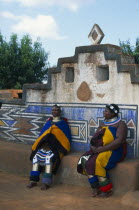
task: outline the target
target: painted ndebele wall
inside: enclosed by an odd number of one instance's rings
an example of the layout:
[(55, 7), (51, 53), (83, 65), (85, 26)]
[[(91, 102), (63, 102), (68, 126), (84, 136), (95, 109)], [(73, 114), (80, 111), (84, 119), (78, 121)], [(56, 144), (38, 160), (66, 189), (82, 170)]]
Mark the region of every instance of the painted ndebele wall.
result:
[[(5, 140), (31, 144), (35, 141), (42, 127), (46, 121), (51, 115), (51, 110), (53, 103), (39, 103), (32, 102), (22, 105), (4, 104), (0, 112), (0, 137), (7, 139)], [(105, 108), (105, 104), (79, 103), (58, 103), (62, 108), (62, 115), (68, 118), (68, 120), (72, 133), (72, 151), (84, 151), (88, 149), (90, 140), (96, 129), (103, 119), (103, 111)], [(123, 120), (127, 123), (128, 129), (128, 135), (127, 139), (128, 145), (128, 158), (138, 157), (139, 140), (137, 140), (138, 114), (138, 105), (119, 105), (120, 109), (120, 114)]]
[(63, 110), (62, 111), (63, 115), (68, 118), (72, 133), (72, 151), (85, 151), (89, 146), (90, 139), (99, 124), (103, 119), (103, 111), (107, 103), (115, 103), (119, 105), (120, 109), (120, 114), (123, 120), (127, 123), (128, 129), (128, 135), (127, 139), (128, 145), (128, 158), (139, 157), (139, 126), (138, 122), (139, 118), (139, 113), (138, 109), (139, 105), (139, 65), (135, 64), (133, 57), (123, 55), (119, 46), (107, 44), (95, 44), (76, 48), (74, 57), (60, 58), (56, 68), (49, 69), (47, 84), (26, 84), (23, 88), (23, 95), (22, 99), (16, 99), (13, 101), (7, 101), (3, 99), (3, 105), (0, 111), (0, 136), (11, 141), (17, 141), (25, 143), (33, 143), (38, 136), (39, 132), (46, 120), (51, 114), (51, 106), (56, 103), (62, 106)]

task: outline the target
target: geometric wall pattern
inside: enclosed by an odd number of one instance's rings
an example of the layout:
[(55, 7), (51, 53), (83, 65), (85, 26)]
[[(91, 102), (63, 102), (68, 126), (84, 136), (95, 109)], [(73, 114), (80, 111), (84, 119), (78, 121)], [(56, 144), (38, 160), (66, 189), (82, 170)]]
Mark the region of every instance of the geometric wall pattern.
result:
[[(3, 105), (0, 111), (0, 136), (6, 139), (6, 140), (26, 143), (31, 144), (33, 143), (39, 134), (40, 131), (46, 121), (51, 115), (51, 108), (53, 104), (49, 103), (45, 104), (29, 103), (25, 105)], [(62, 112), (63, 116), (67, 118), (71, 129), (72, 137), (72, 150), (77, 151), (84, 151), (88, 149), (90, 140), (98, 126), (103, 120), (103, 112), (105, 108), (105, 104), (87, 104), (63, 103), (59, 104), (62, 108)], [(127, 138), (128, 146), (128, 158), (134, 157), (138, 157), (139, 151), (139, 139), (137, 138), (138, 120), (137, 122), (138, 116), (138, 107), (135, 105), (119, 105), (121, 118), (125, 121), (128, 127), (128, 134)]]

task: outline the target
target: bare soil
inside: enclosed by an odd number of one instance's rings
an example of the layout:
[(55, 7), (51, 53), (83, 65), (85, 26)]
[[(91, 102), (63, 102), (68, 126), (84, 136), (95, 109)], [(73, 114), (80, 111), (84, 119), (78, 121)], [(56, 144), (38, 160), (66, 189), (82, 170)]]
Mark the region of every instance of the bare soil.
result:
[(3, 210), (33, 210), (31, 209), (42, 210), (48, 209), (55, 210), (122, 210), (127, 209), (125, 210), (137, 209), (135, 208), (126, 206), (121, 204), (121, 200), (122, 198), (115, 195), (111, 197), (105, 199), (95, 198), (91, 197), (91, 189), (87, 187), (82, 187), (71, 185), (65, 185), (61, 184), (52, 186), (52, 187), (45, 191), (40, 191), (41, 183), (38, 184), (38, 186), (31, 189), (27, 189), (26, 186), (28, 183), (28, 177), (17, 176), (1, 171), (0, 174), (0, 209)]

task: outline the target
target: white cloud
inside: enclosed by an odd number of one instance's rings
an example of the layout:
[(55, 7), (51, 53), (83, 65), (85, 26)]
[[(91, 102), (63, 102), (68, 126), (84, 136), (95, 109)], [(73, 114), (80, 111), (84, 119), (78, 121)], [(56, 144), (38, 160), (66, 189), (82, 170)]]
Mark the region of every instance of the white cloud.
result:
[(7, 2), (14, 2), (18, 0), (2, 0), (0, 1)]
[(57, 39), (64, 39), (65, 37), (60, 36), (58, 33), (58, 27), (56, 23), (56, 22), (52, 16), (39, 15), (35, 18), (27, 17), (22, 18), (20, 22), (16, 24), (12, 27), (13, 29), (16, 33), (21, 32), (27, 33), (31, 34), (36, 37), (46, 38)]
[(71, 10), (72, 11), (76, 11), (78, 10), (80, 6), (90, 4), (88, 3), (92, 3), (97, 0), (2, 0), (2, 1), (11, 3), (14, 2), (20, 3), (22, 6), (27, 7), (41, 7), (45, 8), (43, 7), (53, 6), (57, 6), (67, 8)]
[(59, 29), (57, 24), (55, 20), (52, 16), (40, 15), (39, 15), (34, 18), (27, 16), (16, 16), (13, 14), (9, 12), (2, 12), (0, 15), (5, 18), (16, 20), (16, 23), (11, 24), (11, 28), (12, 32), (19, 34), (19, 33), (26, 34), (30, 34), (31, 36), (31, 37), (35, 38), (39, 37), (43, 39), (51, 39), (56, 40), (65, 39), (68, 37), (64, 36), (60, 36), (59, 33)]
[(0, 16), (1, 16), (5, 18), (16, 19), (16, 16), (10, 12), (6, 11), (4, 12), (0, 12)]

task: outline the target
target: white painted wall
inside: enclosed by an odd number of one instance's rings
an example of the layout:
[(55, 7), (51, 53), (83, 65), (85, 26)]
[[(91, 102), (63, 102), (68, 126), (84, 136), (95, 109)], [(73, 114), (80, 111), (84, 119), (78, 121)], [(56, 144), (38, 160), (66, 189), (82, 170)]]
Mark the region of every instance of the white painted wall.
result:
[[(27, 102), (52, 102), (52, 101), (56, 102), (77, 103), (106, 103), (129, 104), (134, 104), (139, 105), (139, 84), (131, 84), (130, 74), (127, 72), (123, 72), (117, 73), (117, 66), (116, 61), (106, 61), (104, 57), (104, 52), (96, 52), (98, 53), (90, 54), (87, 53), (83, 54), (79, 54), (78, 59), (78, 64), (70, 64), (70, 65), (74, 67), (75, 71), (75, 78), (73, 83), (65, 83), (65, 70), (69, 65), (69, 64), (64, 64), (62, 66), (61, 73), (52, 74), (52, 90), (48, 91), (44, 90), (37, 90), (27, 89)], [(77, 91), (79, 87), (84, 80), (88, 84), (90, 89), (92, 93), (92, 97), (88, 101), (84, 102), (77, 98)], [(105, 81), (97, 81), (96, 76), (96, 65), (109, 65), (109, 80)], [(93, 62), (88, 63), (88, 57), (92, 57)]]

